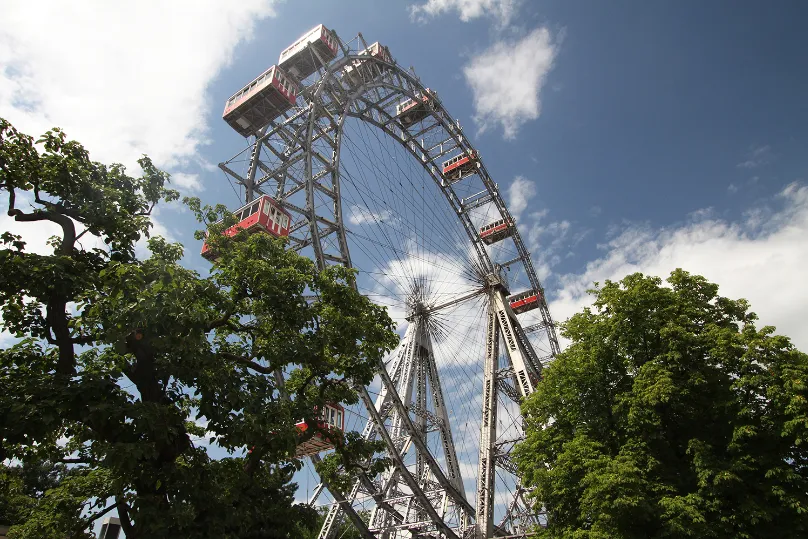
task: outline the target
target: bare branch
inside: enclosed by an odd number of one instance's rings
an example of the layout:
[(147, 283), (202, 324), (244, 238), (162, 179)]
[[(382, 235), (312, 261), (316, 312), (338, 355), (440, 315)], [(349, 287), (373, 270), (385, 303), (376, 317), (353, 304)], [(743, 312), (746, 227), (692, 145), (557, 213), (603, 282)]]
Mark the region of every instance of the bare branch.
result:
[(208, 332), (212, 330), (223, 326), (227, 324), (231, 319), (234, 313), (235, 309), (226, 312), (223, 316), (208, 323), (205, 327), (205, 331)]
[(133, 216), (150, 216), (154, 207), (155, 207), (156, 203), (156, 201), (154, 201), (146, 212), (142, 212), (134, 213)]
[(226, 352), (219, 352), (219, 355), (223, 357), (237, 362), (248, 367), (249, 368), (263, 374), (274, 374), (274, 369), (260, 365), (261, 364), (256, 363), (249, 358), (244, 357), (234, 354)]
[[(305, 391), (310, 383), (312, 382), (317, 375), (317, 373), (316, 372), (312, 372), (306, 379), (297, 391), (298, 394), (305, 395)], [(322, 398), (322, 389), (319, 394)]]
[(85, 227), (83, 231), (76, 236), (75, 240), (77, 241), (85, 234), (89, 231), (89, 230), (90, 229)]
[(84, 217), (81, 213), (66, 207), (61, 202), (51, 202), (40, 198), (39, 193), (38, 186), (34, 185), (35, 197), (35, 201), (49, 209), (49, 210), (59, 214), (67, 216), (80, 222), (83, 222)]
[[(237, 309), (237, 304), (242, 300), (248, 297), (247, 291), (243, 287), (235, 293), (232, 299), (233, 305), (232, 309), (227, 309), (221, 317), (213, 320), (206, 325), (206, 332), (228, 324), (231, 320)], [(235, 321), (236, 327), (242, 325), (237, 321)]]
[[(53, 331), (55, 342), (59, 349), (59, 359), (56, 370), (61, 374), (69, 374), (75, 371), (75, 355), (66, 310), (66, 300), (55, 292), (49, 296), (46, 306), (46, 319), (49, 325), (49, 332)], [(19, 222), (34, 222), (47, 220), (56, 223), (62, 228), (63, 236), (59, 250), (60, 254), (68, 256), (72, 254), (76, 239), (75, 224), (71, 218), (64, 214), (65, 210), (59, 205), (40, 200), (38, 191), (35, 196), (37, 201), (49, 208), (58, 209), (58, 212), (38, 209), (31, 213), (26, 213), (17, 209), (9, 209), (8, 214)]]
[(129, 508), (122, 496), (116, 495), (115, 499), (121, 524), (121, 526), (125, 536), (130, 537), (134, 537), (134, 530), (129, 515)]
[(71, 218), (62, 214), (45, 210), (35, 210), (35, 212), (27, 214), (17, 209), (10, 209), (8, 215), (13, 216), (17, 222), (31, 222), (48, 220), (61, 226), (63, 232), (63, 236), (60, 248), (60, 253), (64, 255), (71, 254), (76, 238), (75, 225)]
[(117, 502), (107, 507), (100, 512), (87, 519), (85, 526), (85, 528), (89, 526), (92, 522), (103, 516), (112, 510), (118, 507), (118, 503)]
[(15, 209), (16, 193), (14, 188), (9, 186), (8, 190), (9, 194), (9, 198), (8, 215), (11, 215), (11, 212)]
[(90, 335), (84, 335), (79, 337), (75, 337), (71, 339), (74, 344), (81, 345), (91, 344), (96, 341), (96, 336)]
[(86, 459), (78, 458), (61, 458), (57, 460), (57, 462), (69, 464), (90, 464), (92, 461)]

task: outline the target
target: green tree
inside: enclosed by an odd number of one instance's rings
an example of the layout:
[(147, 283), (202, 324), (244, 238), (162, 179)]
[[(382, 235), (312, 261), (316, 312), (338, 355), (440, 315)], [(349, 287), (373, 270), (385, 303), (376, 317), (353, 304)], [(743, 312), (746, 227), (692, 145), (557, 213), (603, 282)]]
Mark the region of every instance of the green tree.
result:
[(2, 522), (22, 522), (27, 520), (32, 509), (47, 491), (57, 486), (64, 475), (71, 473), (67, 465), (62, 463), (36, 462), (25, 465), (4, 466), (0, 467), (0, 514), (3, 518)]
[[(382, 356), (398, 341), (385, 310), (372, 304), (352, 288), (353, 272), (341, 267), (318, 272), (311, 261), (285, 248), (283, 242), (262, 234), (227, 237), (219, 233), (234, 220), (225, 207), (202, 207), (197, 199), (185, 202), (205, 224), (212, 223), (210, 241), (219, 258), (206, 278), (180, 265), (182, 247), (155, 236), (148, 240), (149, 257), (142, 261), (135, 256), (136, 242), (149, 236), (150, 214), (158, 202), (176, 200), (179, 194), (168, 188), (169, 176), (143, 157), (141, 177), (128, 176), (123, 166), (93, 163), (84, 148), (55, 129), (36, 142), (0, 119), (0, 188), (8, 199), (8, 214), (20, 223), (46, 221), (57, 224), (62, 233), (51, 239), (52, 254), (37, 254), (26, 250), (25, 237), (3, 232), (0, 253), (0, 311), (3, 327), (19, 341), (0, 352), (0, 461), (5, 461), (0, 478), (0, 520), (10, 521), (12, 538), (86, 537), (89, 525), (112, 508), (118, 512), (127, 538), (194, 537), (250, 538), (287, 536), (317, 523), (313, 508), (293, 504), (292, 474), (302, 465), (293, 455), (297, 444), (318, 432), (318, 426), (300, 434), (293, 425), (301, 417), (314, 424), (320, 408), (328, 402), (356, 403), (354, 384), (368, 384)], [(370, 459), (376, 446), (336, 435), (337, 453), (326, 461), (330, 477), (337, 482), (356, 468), (385, 465)], [(213, 460), (202, 441), (210, 438), (230, 456)], [(35, 469), (48, 470), (48, 481), (31, 479)]]
[[(328, 512), (328, 507), (320, 507), (317, 511), (317, 516), (316, 525), (306, 529), (301, 529), (296, 537), (300, 539), (317, 539)], [(335, 539), (362, 539), (362, 536), (348, 519), (343, 519), (336, 527), (335, 531), (332, 532)], [(360, 518), (367, 524), (369, 520), (370, 514), (368, 511), (359, 511)]]
[(664, 285), (660, 279), (634, 273), (618, 283), (609, 281), (595, 291), (594, 307), (572, 316), (561, 332), (572, 343), (545, 372), (543, 383), (524, 404), (527, 438), (518, 448), (517, 460), (527, 486), (535, 487), (534, 497), (545, 504), (549, 523), (542, 537), (575, 538), (794, 538), (808, 535), (808, 393), (808, 356), (794, 348), (787, 337), (774, 335), (774, 327), (758, 327), (746, 301), (719, 297), (717, 285), (678, 269)]

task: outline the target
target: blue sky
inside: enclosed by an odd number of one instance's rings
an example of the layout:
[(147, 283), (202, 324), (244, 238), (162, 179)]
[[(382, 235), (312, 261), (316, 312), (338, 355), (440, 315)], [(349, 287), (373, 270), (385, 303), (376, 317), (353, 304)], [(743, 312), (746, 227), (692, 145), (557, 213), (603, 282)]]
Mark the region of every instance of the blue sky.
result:
[[(623, 1), (578, 3), (517, 0), (439, 0), (326, 2), (257, 0), (162, 3), (155, 1), (133, 4), (83, 3), (75, 7), (54, 2), (46, 12), (21, 3), (0, 7), (0, 114), (33, 135), (58, 125), (87, 146), (97, 160), (123, 162), (136, 170), (135, 160), (145, 152), (170, 173), (177, 188), (206, 202), (236, 206), (240, 202), (216, 165), (245, 147), (246, 142), (220, 119), (225, 100), (275, 61), (280, 52), (305, 31), (322, 21), (347, 41), (361, 31), (368, 42), (382, 41), (401, 66), (413, 66), (424, 84), (439, 91), (443, 104), (464, 126), (514, 214), (546, 290), (554, 318), (562, 321), (588, 303), (591, 284), (638, 271), (664, 276), (679, 266), (717, 281), (727, 296), (748, 298), (765, 323), (772, 324), (808, 349), (801, 325), (808, 312), (804, 269), (808, 264), (808, 192), (805, 150), (808, 140), (808, 72), (804, 58), (808, 37), (800, 25), (808, 12), (804, 2), (778, 2), (776, 9), (755, 1), (643, 3)], [(155, 217), (155, 231), (187, 245), (185, 264), (206, 271), (193, 232), (198, 226), (181, 206), (163, 206)], [(43, 224), (19, 225), (0, 215), (0, 227), (26, 232), (31, 246), (44, 244), (51, 231)]]
[[(592, 282), (638, 269), (664, 274), (679, 264), (721, 283), (727, 295), (749, 295), (756, 309), (789, 332), (796, 306), (772, 303), (770, 291), (746, 292), (760, 281), (748, 276), (758, 272), (766, 282), (791, 282), (793, 298), (808, 299), (800, 274), (807, 259), (800, 242), (785, 243), (772, 234), (789, 232), (773, 220), (795, 211), (797, 221), (803, 215), (808, 79), (803, 53), (808, 41), (799, 24), (808, 10), (802, 2), (779, 2), (775, 9), (756, 2), (687, 2), (644, 4), (624, 1), (577, 3), (506, 0), (439, 0), (404, 2), (279, 2), (252, 0), (233, 6), (223, 3), (111, 6), (100, 3), (74, 8), (54, 6), (44, 18), (22, 6), (4, 7), (6, 24), (0, 24), (0, 113), (33, 134), (58, 124), (87, 145), (98, 159), (132, 164), (144, 152), (173, 173), (180, 188), (209, 202), (238, 203), (222, 174), (211, 167), (243, 148), (245, 141), (220, 120), (223, 101), (276, 59), (278, 52), (309, 28), (322, 21), (347, 40), (361, 31), (368, 41), (382, 40), (402, 66), (413, 65), (424, 84), (438, 90), (446, 107), (462, 122), (501, 188), (514, 204), (524, 201), (520, 228), (532, 251), (557, 318), (564, 319), (587, 301), (582, 291)], [(156, 230), (189, 245), (188, 265), (204, 268), (196, 253), (190, 216), (176, 208), (164, 208), (157, 216)], [(694, 243), (706, 253), (695, 257), (681, 250), (707, 227), (725, 250), (753, 265), (741, 274), (709, 258), (704, 241)], [(499, 93), (474, 80), (475, 73), (500, 79), (507, 90)], [(770, 261), (787, 259), (772, 276)], [(486, 71), (474, 69), (487, 58)], [(797, 181), (789, 196), (782, 192)]]
[[(775, 325), (805, 351), (808, 345), (802, 322), (808, 318), (808, 158), (808, 63), (807, 4), (797, 1), (627, 2), (557, 2), (506, 0), (319, 1), (161, 2), (154, 0), (125, 5), (102, 2), (3, 5), (0, 9), (0, 114), (27, 133), (38, 134), (55, 125), (85, 144), (96, 159), (130, 165), (144, 152), (169, 171), (180, 189), (209, 203), (240, 204), (216, 164), (244, 148), (246, 142), (220, 119), (225, 100), (275, 61), (280, 51), (315, 24), (324, 23), (347, 41), (361, 31), (368, 42), (382, 41), (401, 66), (413, 66), (424, 84), (439, 91), (444, 106), (462, 123), (519, 221), (520, 231), (531, 251), (555, 318), (563, 320), (589, 302), (586, 291), (593, 283), (639, 271), (664, 276), (677, 266), (707, 276), (729, 297), (747, 297), (763, 323)], [(188, 245), (185, 263), (204, 272), (190, 214), (177, 205), (165, 207), (155, 216), (155, 231)], [(2, 215), (0, 229), (15, 229), (41, 249), (52, 231), (42, 224), (18, 225)]]
[[(414, 22), (406, 3), (342, 2), (278, 4), (277, 17), (257, 24), (254, 39), (235, 48), (232, 62), (209, 87), (213, 105), (208, 116), (212, 144), (202, 150), (208, 159), (218, 162), (241, 148), (242, 142), (219, 118), (219, 103), (276, 58), (274, 54), (315, 22), (323, 21), (348, 40), (360, 30), (368, 41), (382, 40), (400, 64), (414, 67), (424, 84), (438, 90), (446, 107), (465, 125), (503, 191), (520, 175), (532, 182), (536, 192), (522, 218), (523, 235), (530, 236), (531, 226), (543, 229), (534, 245), (534, 259), (541, 260), (547, 250), (559, 258), (542, 277), (550, 290), (562, 286), (562, 276), (585, 273), (587, 263), (603, 258), (603, 245), (633, 225), (654, 231), (681, 227), (693, 223), (693, 213), (710, 209), (710, 217), (732, 224), (744, 220), (744, 212), (783, 203), (770, 198), (806, 174), (808, 72), (802, 51), (808, 50), (808, 38), (799, 25), (808, 8), (799, 2), (780, 3), (777, 10), (754, 2), (686, 2), (642, 5), (635, 2), (588, 3), (522, 2), (506, 24), (493, 12), (463, 22), (460, 10), (452, 9)], [(541, 116), (521, 122), (514, 137), (507, 139), (495, 121), (483, 133), (476, 133), (474, 92), (463, 70), (498, 42), (512, 46), (540, 27), (549, 30), (555, 58), (536, 94)], [(219, 174), (205, 177), (204, 199), (214, 201), (233, 193)], [(707, 276), (720, 282), (722, 271)], [(529, 215), (547, 210), (540, 220)], [(515, 76), (514, 86), (526, 85)], [(562, 240), (555, 248), (546, 244)]]

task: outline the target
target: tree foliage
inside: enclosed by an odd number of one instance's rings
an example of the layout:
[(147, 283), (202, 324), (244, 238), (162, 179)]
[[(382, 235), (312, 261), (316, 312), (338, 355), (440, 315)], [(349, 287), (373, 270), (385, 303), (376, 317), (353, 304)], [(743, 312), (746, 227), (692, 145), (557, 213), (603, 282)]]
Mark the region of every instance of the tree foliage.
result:
[(775, 538), (804, 537), (808, 531), (808, 394), (808, 356), (794, 349), (788, 338), (774, 334), (774, 327), (758, 327), (746, 301), (719, 297), (717, 285), (678, 269), (663, 285), (661, 279), (634, 274), (618, 282), (607, 281), (595, 294), (594, 307), (572, 316), (561, 333), (572, 343), (545, 372), (544, 381), (523, 406), (528, 439), (518, 448), (517, 460), (527, 485), (535, 487), (534, 497), (546, 505), (549, 523), (542, 536), (564, 538)]
[[(296, 536), (300, 539), (318, 539), (320, 531), (328, 513), (328, 507), (320, 507), (317, 511), (317, 517), (315, 525), (307, 529), (301, 529)], [(339, 522), (334, 525), (333, 537), (340, 539), (362, 539), (362, 535), (357, 530), (349, 520), (344, 518)], [(359, 516), (367, 525), (371, 514), (367, 511), (359, 511)]]
[[(175, 201), (179, 194), (168, 188), (169, 176), (143, 157), (141, 177), (128, 176), (124, 166), (93, 163), (84, 148), (57, 129), (35, 141), (0, 119), (0, 188), (8, 198), (8, 215), (20, 222), (48, 221), (60, 226), (61, 234), (51, 240), (52, 253), (40, 254), (26, 251), (26, 237), (3, 232), (0, 253), (0, 300), (3, 328), (17, 337), (17, 342), (0, 351), (0, 446), (1, 519), (12, 522), (12, 538), (81, 537), (92, 521), (114, 508), (128, 538), (192, 537), (287, 537), (296, 526), (308, 527), (317, 519), (311, 507), (294, 505), (292, 475), (302, 464), (294, 457), (295, 445), (316, 434), (318, 410), (327, 402), (356, 403), (354, 384), (370, 383), (377, 363), (398, 340), (385, 310), (372, 304), (352, 287), (353, 272), (340, 266), (318, 272), (311, 261), (285, 248), (283, 242), (262, 234), (227, 237), (218, 233), (234, 221), (225, 207), (202, 207), (197, 199), (185, 200), (190, 208), (211, 229), (210, 242), (219, 257), (208, 277), (181, 266), (182, 247), (155, 236), (148, 240), (148, 258), (136, 258), (136, 243), (149, 237), (151, 211), (160, 201)], [(336, 479), (360, 466), (384, 465), (369, 459), (376, 448), (338, 437), (330, 475)], [(212, 459), (204, 442), (214, 442), (229, 456)], [(47, 469), (51, 482), (25, 480), (37, 469)], [(293, 426), (300, 417), (315, 426), (301, 435)]]

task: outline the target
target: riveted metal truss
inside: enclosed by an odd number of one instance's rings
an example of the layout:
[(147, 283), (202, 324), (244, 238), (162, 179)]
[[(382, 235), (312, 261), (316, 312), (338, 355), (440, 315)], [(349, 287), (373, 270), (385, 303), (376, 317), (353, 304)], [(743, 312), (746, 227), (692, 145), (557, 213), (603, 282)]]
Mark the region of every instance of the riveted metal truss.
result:
[[(525, 532), (538, 523), (529, 510), (530, 506), (513, 500), (523, 495), (523, 488), (518, 486), (503, 520), (496, 526), (494, 520), (494, 493), (497, 468), (516, 476), (517, 470), (509, 452), (520, 438), (511, 438), (504, 442), (498, 442), (497, 421), (500, 403), (497, 392), (503, 392), (509, 399), (519, 402), (532, 393), (541, 376), (541, 365), (508, 303), (503, 286), (492, 286), (489, 296), (482, 406), (482, 420), (478, 472), (475, 538), (484, 539), (497, 535), (501, 529), (515, 535)], [(505, 365), (501, 365), (500, 345), (504, 351)]]
[[(389, 365), (377, 365), (382, 388), (375, 400), (364, 386), (356, 388), (369, 417), (362, 436), (383, 441), (392, 466), (378, 477), (360, 476), (349, 493), (331, 491), (334, 501), (319, 537), (328, 539), (345, 515), (365, 537), (486, 537), (511, 535), (525, 531), (529, 506), (524, 503), (524, 490), (520, 486), (500, 523), (494, 524), (494, 467), (515, 472), (506, 448), (496, 446), (497, 393), (502, 392), (515, 402), (532, 392), (539, 379), (544, 358), (537, 357), (507, 301), (504, 288), (495, 284), (475, 293), (489, 294), (488, 348), (484, 369), (483, 429), (479, 464), (476, 508), (466, 498), (428, 327), (429, 307), (413, 317), (398, 353)], [(276, 199), (292, 216), (289, 238), (291, 249), (310, 252), (319, 268), (335, 265), (352, 266), (340, 195), (340, 153), (345, 119), (354, 118), (374, 126), (399, 143), (431, 176), (465, 230), (481, 271), (497, 276), (505, 266), (521, 264), (533, 290), (544, 292), (518, 230), (512, 236), (518, 257), (503, 264), (493, 263), (470, 215), (471, 209), (490, 204), (503, 219), (513, 219), (482, 161), (472, 174), (483, 188), (476, 195), (461, 197), (455, 190), (470, 174), (444, 176), (441, 163), (450, 156), (475, 150), (437, 96), (427, 102), (429, 115), (417, 124), (403, 125), (396, 115), (396, 105), (405, 100), (425, 95), (426, 90), (415, 74), (386, 59), (359, 53), (368, 47), (360, 33), (356, 41), (340, 42), (341, 54), (301, 83), (297, 105), (257, 132), (247, 148), (218, 167), (245, 190), (246, 202), (264, 193)], [(555, 327), (542, 292), (539, 308), (541, 323), (531, 330), (545, 332), (552, 358), (559, 350)], [(352, 504), (360, 496), (376, 503), (366, 526)], [(440, 441), (440, 459), (432, 453), (428, 442), (436, 436)], [(506, 352), (507, 365), (499, 365), (499, 346)], [(326, 487), (320, 485), (313, 498)]]

